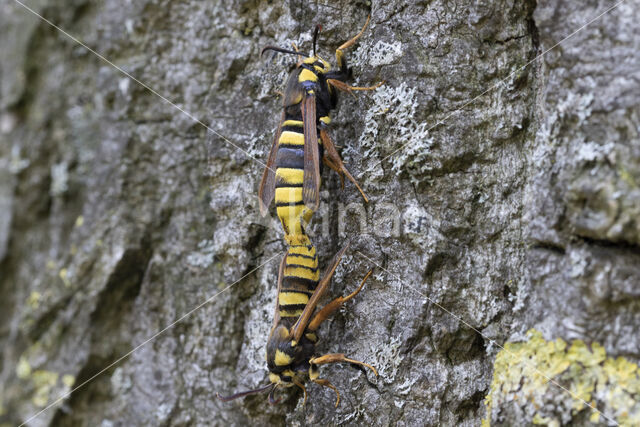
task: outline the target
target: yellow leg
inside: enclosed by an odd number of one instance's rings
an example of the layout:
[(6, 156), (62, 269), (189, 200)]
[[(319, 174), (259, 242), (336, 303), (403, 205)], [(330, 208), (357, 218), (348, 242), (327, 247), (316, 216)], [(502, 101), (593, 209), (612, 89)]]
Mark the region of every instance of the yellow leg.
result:
[(333, 79), (327, 79), (327, 83), (339, 90), (350, 93), (352, 96), (356, 96), (351, 92), (356, 91), (368, 91), (377, 89), (385, 83), (385, 81), (382, 81), (377, 84), (373, 86), (365, 87), (359, 87), (351, 86), (339, 80)]
[(366, 363), (348, 358), (343, 354), (337, 353), (329, 354), (314, 358), (310, 359), (309, 363), (317, 365), (325, 364), (338, 363), (342, 362), (351, 363), (366, 367), (370, 369), (374, 372), (376, 376), (378, 375), (377, 370), (372, 366)]
[(323, 307), (314, 317), (308, 325), (307, 330), (312, 332), (317, 330), (320, 326), (323, 321), (325, 320), (336, 310), (344, 303), (356, 296), (360, 292), (364, 285), (366, 281), (372, 273), (373, 270), (370, 270), (365, 276), (362, 281), (359, 287), (352, 293), (346, 297), (339, 297), (333, 300)]
[(350, 47), (362, 36), (370, 21), (370, 16), (368, 16), (364, 26), (360, 32), (355, 36), (337, 48), (336, 52), (336, 56), (338, 67), (342, 69), (343, 63), (343, 49), (346, 49)]
[[(294, 51), (298, 53), (299, 51), (296, 44), (293, 42), (291, 42), (292, 48), (293, 46)], [(296, 66), (298, 67), (302, 64), (301, 53), (298, 57), (299, 59)]]
[(304, 395), (303, 406), (306, 405), (307, 398), (307, 394), (305, 386), (296, 379), (294, 377), (293, 380), (294, 384), (303, 390)]
[(336, 409), (338, 407), (340, 400), (340, 394), (336, 387), (331, 384), (328, 380), (318, 378), (312, 381), (322, 386), (330, 388), (336, 393), (337, 399), (335, 405)]
[(361, 31), (355, 36), (351, 39), (344, 43), (340, 46), (339, 45), (338, 50), (341, 50), (346, 49), (350, 47), (362, 36), (370, 21), (370, 15), (369, 15)]
[(330, 158), (325, 155), (324, 157), (323, 155), (323, 162), (334, 171), (339, 175), (341, 183), (341, 188), (344, 189), (344, 175), (341, 168), (333, 162)]
[[(341, 171), (356, 187), (361, 194), (365, 201), (368, 203), (368, 199), (361, 188), (358, 183), (355, 179), (346, 168), (343, 163), (339, 155), (335, 146), (328, 133), (323, 129), (321, 129), (320, 134), (321, 140), (326, 150), (327, 154), (330, 159)], [(342, 175), (341, 178), (342, 181)]]

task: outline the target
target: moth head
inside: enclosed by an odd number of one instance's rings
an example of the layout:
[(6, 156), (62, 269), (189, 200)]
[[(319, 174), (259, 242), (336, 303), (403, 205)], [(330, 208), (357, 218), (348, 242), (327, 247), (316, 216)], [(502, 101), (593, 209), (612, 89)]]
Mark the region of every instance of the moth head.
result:
[(330, 64), (326, 61), (318, 56), (316, 47), (317, 43), (318, 35), (322, 28), (322, 25), (317, 25), (314, 31), (313, 40), (313, 55), (308, 57), (297, 51), (282, 48), (275, 46), (267, 46), (261, 50), (261, 56), (267, 51), (271, 50), (277, 52), (286, 54), (290, 54), (303, 57), (301, 64), (307, 64), (312, 66), (319, 71), (324, 72), (328, 72), (330, 69)]
[(289, 329), (282, 325), (278, 325), (271, 332), (267, 345), (267, 352), (266, 357), (270, 381), (280, 387), (289, 387), (293, 385), (297, 382), (301, 383), (306, 381), (308, 377), (309, 365), (309, 361), (313, 354), (314, 349), (306, 341), (303, 343), (295, 343)]
[(285, 388), (305, 382), (308, 375), (308, 361), (311, 356), (307, 356), (306, 365), (304, 359), (305, 355), (299, 350), (304, 347), (296, 345), (292, 338), (288, 329), (282, 325), (277, 325), (271, 332), (267, 344), (267, 352), (266, 356), (269, 373), (270, 384), (256, 389), (237, 393), (229, 396), (223, 396), (217, 395), (218, 399), (226, 402), (249, 395), (264, 392), (270, 393), (268, 399), (271, 404), (278, 404), (280, 399), (274, 399), (274, 392), (279, 388)]

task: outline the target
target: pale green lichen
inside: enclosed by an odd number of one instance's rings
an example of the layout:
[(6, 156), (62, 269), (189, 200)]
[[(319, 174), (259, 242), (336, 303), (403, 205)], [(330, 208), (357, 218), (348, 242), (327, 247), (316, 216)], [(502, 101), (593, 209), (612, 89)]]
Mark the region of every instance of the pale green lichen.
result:
[(387, 343), (380, 348), (370, 347), (370, 354), (372, 358), (372, 364), (377, 368), (378, 374), (378, 378), (382, 379), (385, 383), (389, 384), (393, 383), (398, 372), (399, 367), (403, 360), (400, 356), (400, 352), (401, 340), (396, 337), (391, 337)]
[(68, 189), (69, 174), (68, 173), (68, 166), (66, 162), (62, 162), (51, 166), (51, 181), (50, 194), (54, 197), (60, 196), (64, 194)]
[(192, 267), (199, 269), (204, 269), (208, 267), (213, 264), (215, 257), (216, 253), (215, 248), (215, 243), (211, 240), (205, 239), (198, 243), (198, 250), (191, 253), (187, 256), (187, 263)]
[(390, 43), (380, 40), (370, 39), (361, 43), (361, 44), (353, 54), (352, 60), (355, 65), (362, 67), (377, 67), (391, 64), (399, 60), (403, 55), (404, 49), (402, 43), (398, 41), (395, 41)]
[(8, 169), (10, 173), (16, 175), (29, 166), (30, 160), (26, 159), (21, 156), (21, 150), (19, 145), (13, 145), (12, 148), (11, 153), (8, 164)]
[(396, 87), (384, 85), (372, 93), (373, 106), (365, 112), (365, 129), (360, 138), (359, 143), (364, 150), (363, 157), (370, 157), (374, 151), (380, 147), (380, 132), (384, 129), (385, 139), (388, 144), (389, 151), (386, 155), (392, 163), (392, 170), (396, 172), (403, 170), (409, 173), (413, 182), (419, 182), (428, 171), (427, 160), (433, 140), (429, 136), (429, 131), (427, 123), (416, 121), (416, 114), (419, 107), (415, 89), (403, 83)]
[(510, 407), (523, 418), (516, 421), (548, 425), (565, 425), (584, 411), (590, 411), (589, 419), (592, 423), (605, 422), (605, 417), (612, 419), (621, 426), (640, 425), (640, 372), (637, 365), (624, 358), (607, 358), (605, 349), (597, 343), (587, 344), (580, 340), (574, 340), (570, 344), (559, 338), (553, 341), (546, 341), (539, 331), (532, 329), (527, 334), (527, 342), (507, 343), (497, 355), (494, 365), (494, 375), (490, 391), (486, 398), (487, 416), (482, 425), (488, 427), (491, 421), (499, 420), (500, 412)]

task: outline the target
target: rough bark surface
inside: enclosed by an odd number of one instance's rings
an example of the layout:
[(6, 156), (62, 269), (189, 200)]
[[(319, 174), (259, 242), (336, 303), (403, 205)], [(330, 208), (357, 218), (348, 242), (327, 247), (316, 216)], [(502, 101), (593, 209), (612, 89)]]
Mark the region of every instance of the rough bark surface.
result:
[[(121, 425), (434, 425), (612, 423), (575, 399), (579, 396), (621, 424), (640, 416), (637, 364), (640, 357), (640, 32), (636, 17), (640, 1), (628, 0), (534, 62), (534, 58), (613, 5), (614, 1), (358, 1), (137, 1), (31, 0), (24, 3), (107, 58), (109, 65), (11, 0), (0, 2), (0, 425), (18, 425), (117, 360), (116, 364), (28, 423), (32, 426)], [(282, 390), (283, 404), (271, 407), (263, 394), (224, 404), (215, 397), (267, 383), (264, 349), (273, 314), (277, 268), (285, 244), (275, 215), (261, 219), (256, 196), (263, 165), (270, 146), (280, 113), (278, 92), (295, 57), (259, 55), (266, 44), (288, 47), (292, 41), (308, 53), (314, 25), (322, 23), (319, 54), (334, 63), (334, 48), (358, 32), (370, 13), (372, 22), (361, 42), (347, 53), (359, 85), (387, 81), (377, 92), (343, 96), (330, 132), (371, 201), (365, 205), (350, 182), (341, 190), (339, 179), (325, 167), (320, 208), (311, 227), (323, 267), (348, 239), (353, 245), (333, 280), (331, 295), (350, 293), (375, 262), (379, 265), (364, 290), (321, 328), (320, 352), (340, 352), (378, 367), (379, 377), (349, 365), (322, 367), (322, 374), (342, 392), (338, 409), (331, 391), (310, 385), (306, 407), (298, 390)], [(606, 388), (588, 395), (570, 387), (585, 378), (562, 376), (591, 358), (570, 356), (573, 348), (599, 354), (593, 364), (613, 390), (628, 390), (625, 406), (610, 403)], [(535, 379), (527, 367), (551, 341), (558, 346), (545, 352), (561, 364), (536, 366), (574, 394)], [(190, 114), (191, 118), (116, 70), (115, 64)], [(614, 358), (628, 376), (616, 377), (606, 363)], [(180, 321), (138, 349), (158, 331)]]

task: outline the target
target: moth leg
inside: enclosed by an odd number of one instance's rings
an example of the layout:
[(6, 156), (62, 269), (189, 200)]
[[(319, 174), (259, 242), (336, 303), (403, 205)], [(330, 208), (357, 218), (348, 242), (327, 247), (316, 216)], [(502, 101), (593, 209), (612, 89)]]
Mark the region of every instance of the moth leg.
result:
[(323, 276), (305, 307), (301, 315), (291, 329), (289, 336), (293, 338), (294, 345), (299, 341), (307, 329), (310, 320), (317, 306), (319, 301), (326, 291), (330, 283), (332, 277), (342, 257), (349, 246), (348, 242), (333, 258), (328, 267), (325, 271)]
[(307, 392), (305, 386), (300, 382), (296, 379), (294, 377), (292, 380), (297, 387), (301, 388), (304, 394), (303, 406), (306, 405), (307, 397)]
[(346, 67), (346, 63), (344, 60), (344, 55), (343, 50), (350, 47), (362, 36), (370, 21), (370, 16), (368, 16), (367, 20), (361, 31), (355, 36), (351, 39), (339, 46), (336, 51), (336, 58), (338, 67), (342, 69)]
[(352, 86), (340, 80), (334, 79), (326, 79), (327, 83), (339, 90), (350, 93), (354, 97), (353, 91), (365, 91), (374, 90), (378, 88), (383, 85), (386, 81), (382, 81), (377, 84), (373, 86), (365, 87), (360, 87)]
[[(291, 44), (295, 52), (298, 53), (299, 51), (299, 50), (296, 44), (292, 41)], [(299, 59), (296, 65), (298, 68), (302, 63), (302, 59), (300, 57), (302, 55), (299, 55), (298, 59), (299, 57)]]
[(324, 364), (339, 363), (343, 362), (355, 364), (366, 367), (372, 370), (377, 376), (378, 374), (376, 369), (372, 366), (364, 362), (359, 361), (347, 358), (344, 354), (338, 353), (334, 353), (332, 354), (328, 354), (310, 359), (310, 363), (318, 365)]
[(365, 201), (368, 203), (368, 199), (359, 185), (355, 179), (346, 168), (343, 163), (328, 133), (324, 129), (320, 129), (320, 134), (321, 140), (327, 152), (328, 157), (338, 166), (344, 175), (354, 184), (361, 194)]
[(366, 281), (372, 273), (373, 270), (370, 270), (365, 276), (362, 281), (359, 287), (353, 292), (349, 295), (345, 297), (341, 296), (333, 300), (323, 307), (314, 317), (308, 325), (307, 330), (314, 332), (320, 327), (321, 323), (325, 320), (344, 303), (348, 301), (354, 297), (360, 292), (364, 285)]
[(341, 188), (344, 189), (344, 174), (342, 173), (342, 169), (335, 163), (326, 155), (324, 156), (323, 157), (323, 162), (334, 171), (339, 175), (341, 183)]
[(331, 389), (336, 393), (336, 397), (337, 399), (335, 405), (336, 409), (339, 405), (340, 399), (340, 394), (337, 388), (331, 384), (328, 380), (318, 378), (311, 381), (322, 386), (327, 387)]

